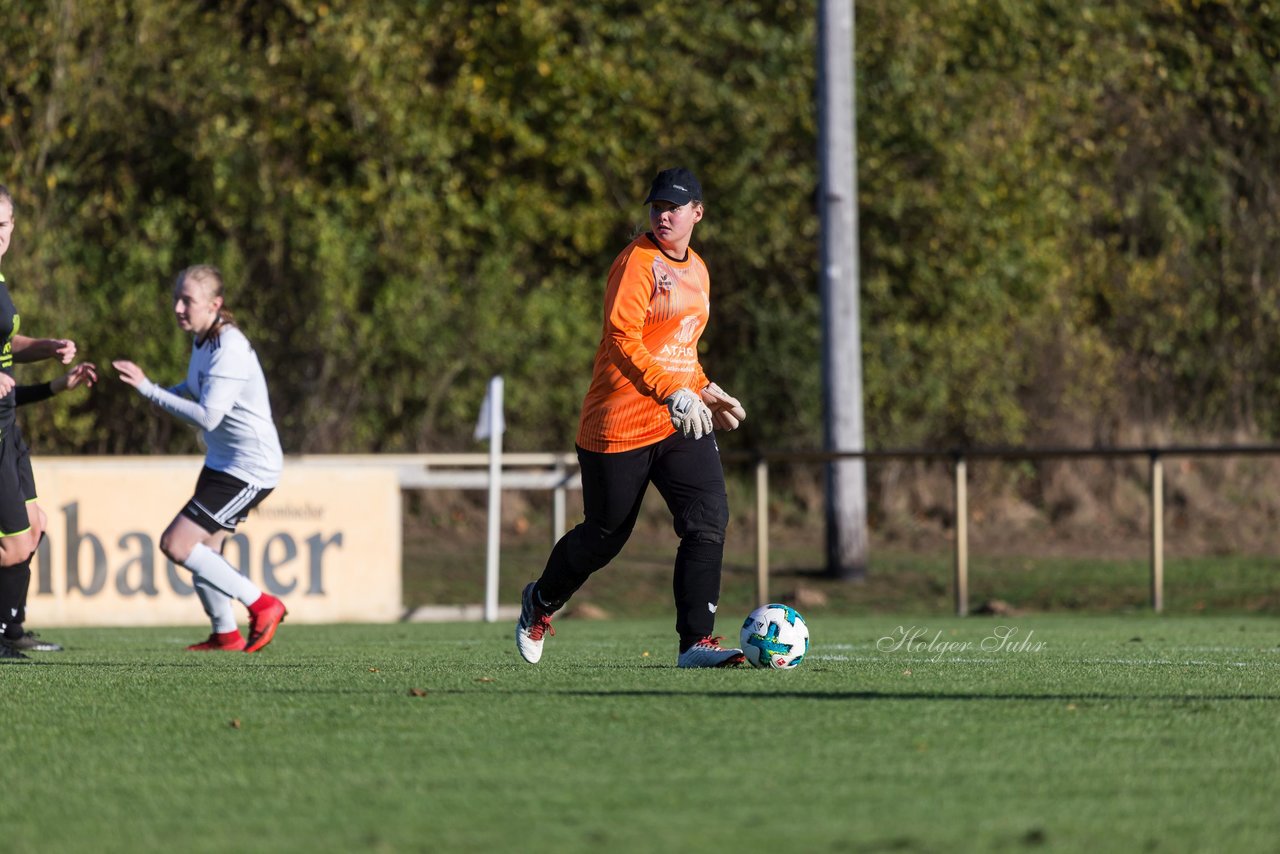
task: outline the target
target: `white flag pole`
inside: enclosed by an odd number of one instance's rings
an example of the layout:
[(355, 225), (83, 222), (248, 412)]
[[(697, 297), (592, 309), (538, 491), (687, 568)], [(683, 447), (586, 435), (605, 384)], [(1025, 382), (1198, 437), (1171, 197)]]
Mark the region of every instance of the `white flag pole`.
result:
[(490, 381), (486, 398), (488, 421), (486, 425), (490, 444), (489, 455), (489, 487), (486, 574), (486, 589), (484, 607), (484, 622), (493, 622), (497, 621), (501, 509), (502, 443), (504, 429), (503, 404), (503, 380), (501, 376), (493, 376)]

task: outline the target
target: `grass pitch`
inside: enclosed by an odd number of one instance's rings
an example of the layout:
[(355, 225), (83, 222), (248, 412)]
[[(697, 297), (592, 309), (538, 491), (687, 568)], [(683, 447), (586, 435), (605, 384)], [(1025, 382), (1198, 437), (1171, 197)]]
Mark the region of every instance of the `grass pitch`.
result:
[(0, 751), (10, 789), (4, 824), (9, 851), (424, 851), (428, 850), (667, 851), (1140, 851), (1273, 850), (1280, 833), (1276, 773), (1280, 766), (1280, 626), (1265, 618), (1032, 616), (1012, 618), (827, 617), (814, 613), (810, 657), (796, 672), (677, 670), (670, 620), (560, 621), (540, 666), (518, 660), (507, 624), (288, 627), (262, 655), (184, 653), (196, 629), (50, 630), (69, 650), (33, 656), (33, 664), (0, 666), (4, 714)]

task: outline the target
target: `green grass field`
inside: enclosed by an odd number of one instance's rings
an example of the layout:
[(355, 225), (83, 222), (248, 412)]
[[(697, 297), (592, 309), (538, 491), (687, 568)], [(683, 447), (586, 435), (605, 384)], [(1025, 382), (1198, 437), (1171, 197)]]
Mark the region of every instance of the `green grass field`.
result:
[[(1267, 618), (1191, 616), (957, 618), (811, 615), (811, 656), (797, 672), (676, 670), (670, 620), (560, 621), (540, 666), (525, 666), (514, 653), (510, 625), (287, 626), (261, 655), (184, 653), (196, 629), (49, 630), (70, 648), (0, 668), (6, 722), (0, 742), (10, 792), (3, 827), (10, 851), (732, 851), (1273, 851), (1280, 837), (1276, 774), (1280, 766), (1280, 627)], [(996, 639), (1001, 625), (1017, 631), (1003, 642)]]

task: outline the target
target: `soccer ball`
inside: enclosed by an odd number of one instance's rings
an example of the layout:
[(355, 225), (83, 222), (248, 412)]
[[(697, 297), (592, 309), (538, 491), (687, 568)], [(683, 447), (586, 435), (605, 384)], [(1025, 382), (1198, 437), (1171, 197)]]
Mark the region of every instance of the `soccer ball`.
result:
[(742, 627), (740, 635), (741, 647), (748, 662), (756, 667), (778, 669), (793, 669), (801, 664), (808, 650), (809, 642), (809, 630), (802, 616), (791, 607), (780, 604), (769, 604), (757, 608), (748, 615)]

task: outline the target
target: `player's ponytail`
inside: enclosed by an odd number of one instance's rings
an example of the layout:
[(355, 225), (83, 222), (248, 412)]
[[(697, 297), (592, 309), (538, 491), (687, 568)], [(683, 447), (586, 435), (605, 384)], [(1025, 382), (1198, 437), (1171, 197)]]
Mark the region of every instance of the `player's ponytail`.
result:
[(235, 317), (231, 311), (224, 308), (219, 311), (217, 319), (208, 334), (207, 338), (216, 338), (224, 326), (236, 326)]

